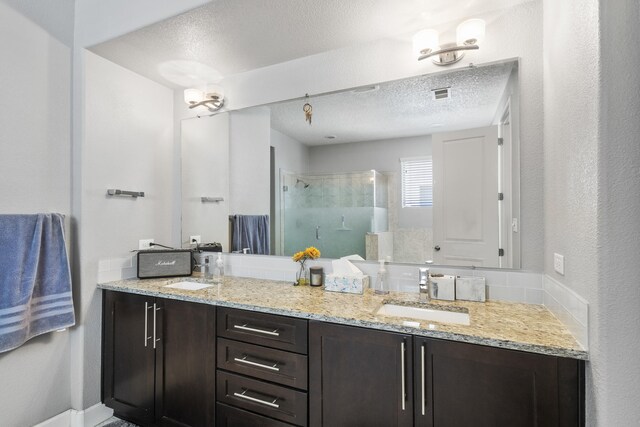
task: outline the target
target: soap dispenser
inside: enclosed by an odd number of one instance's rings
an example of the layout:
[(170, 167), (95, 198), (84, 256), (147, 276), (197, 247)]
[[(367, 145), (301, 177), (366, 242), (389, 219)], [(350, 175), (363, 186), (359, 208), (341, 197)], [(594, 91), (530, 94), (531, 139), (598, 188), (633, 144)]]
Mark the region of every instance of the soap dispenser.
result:
[(215, 266), (213, 270), (214, 271), (213, 276), (214, 283), (222, 283), (224, 275), (224, 261), (222, 257), (222, 253), (219, 252), (217, 255), (217, 258), (215, 262)]
[(389, 290), (387, 272), (385, 265), (385, 260), (379, 260), (380, 266), (376, 278), (376, 284), (374, 290), (375, 294), (388, 294)]

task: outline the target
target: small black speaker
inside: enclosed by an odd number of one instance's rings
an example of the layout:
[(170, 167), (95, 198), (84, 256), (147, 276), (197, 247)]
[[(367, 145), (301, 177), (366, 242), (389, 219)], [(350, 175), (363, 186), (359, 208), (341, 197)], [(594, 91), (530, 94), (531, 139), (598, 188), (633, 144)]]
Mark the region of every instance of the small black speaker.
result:
[(151, 250), (139, 251), (137, 254), (137, 278), (148, 278), (179, 277), (192, 275), (194, 265), (194, 261), (191, 250), (177, 250)]

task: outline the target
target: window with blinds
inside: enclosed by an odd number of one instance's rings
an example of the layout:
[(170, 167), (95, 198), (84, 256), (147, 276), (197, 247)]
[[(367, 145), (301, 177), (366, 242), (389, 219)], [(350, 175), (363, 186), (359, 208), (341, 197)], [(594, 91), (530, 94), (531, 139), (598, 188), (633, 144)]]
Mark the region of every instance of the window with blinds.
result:
[(424, 157), (405, 158), (400, 159), (401, 165), (402, 207), (421, 207), (432, 206), (433, 202), (433, 187), (432, 156), (426, 156)]

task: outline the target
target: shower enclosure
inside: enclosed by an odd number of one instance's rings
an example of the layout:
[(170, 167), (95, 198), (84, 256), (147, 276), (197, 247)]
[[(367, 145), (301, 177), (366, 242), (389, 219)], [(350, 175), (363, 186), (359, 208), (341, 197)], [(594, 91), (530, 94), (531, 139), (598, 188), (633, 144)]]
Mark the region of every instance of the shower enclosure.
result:
[(323, 258), (338, 258), (346, 255), (357, 254), (365, 258), (365, 235), (370, 232), (388, 231), (388, 177), (380, 172), (372, 171), (321, 175), (311, 175), (282, 172), (280, 178), (281, 216), (280, 239), (283, 255), (289, 256), (309, 246), (315, 246), (320, 250)]

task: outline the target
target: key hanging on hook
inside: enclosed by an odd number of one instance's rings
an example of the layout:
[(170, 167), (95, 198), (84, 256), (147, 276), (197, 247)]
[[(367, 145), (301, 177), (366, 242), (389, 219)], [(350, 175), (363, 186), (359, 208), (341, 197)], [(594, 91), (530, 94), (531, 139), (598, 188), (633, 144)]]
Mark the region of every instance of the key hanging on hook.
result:
[[(305, 121), (307, 121), (311, 126), (312, 120), (312, 107), (310, 103), (306, 102), (303, 106), (303, 110), (305, 114)], [(308, 102), (309, 96), (307, 93), (305, 96)]]

